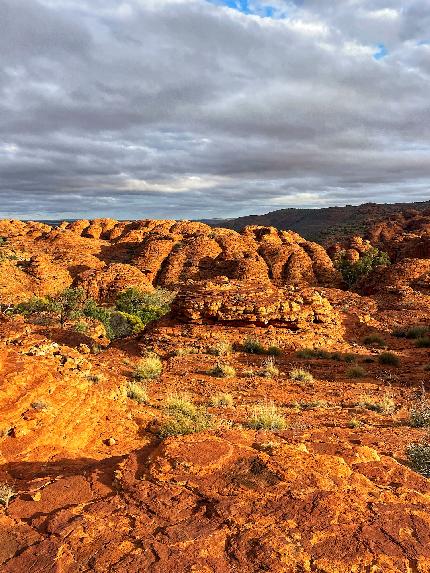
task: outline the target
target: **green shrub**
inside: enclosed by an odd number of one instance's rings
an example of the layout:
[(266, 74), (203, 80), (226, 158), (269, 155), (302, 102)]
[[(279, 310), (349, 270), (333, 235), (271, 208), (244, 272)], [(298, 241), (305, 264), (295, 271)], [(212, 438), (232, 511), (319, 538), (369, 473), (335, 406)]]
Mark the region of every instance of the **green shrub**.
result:
[(336, 257), (334, 261), (334, 265), (340, 272), (346, 285), (350, 288), (354, 287), (358, 282), (361, 279), (367, 276), (375, 269), (380, 266), (386, 266), (390, 264), (390, 260), (387, 253), (380, 251), (376, 247), (372, 247), (360, 256), (359, 260), (355, 261), (350, 261), (346, 251), (341, 251)]
[(409, 462), (412, 469), (427, 478), (430, 478), (430, 444), (426, 443), (413, 443), (408, 445), (406, 449), (406, 453)]
[(129, 381), (126, 387), (126, 391), (127, 397), (134, 400), (140, 404), (145, 404), (148, 400), (148, 396), (146, 388), (140, 383), (136, 382)]
[(14, 313), (25, 315), (23, 316), (28, 316), (48, 311), (49, 306), (49, 302), (46, 298), (33, 297), (29, 301), (20, 303), (14, 306)]
[(348, 421), (348, 427), (352, 429), (355, 429), (361, 427), (362, 425), (361, 421), (354, 418), (352, 418), (352, 419)]
[(174, 393), (167, 396), (166, 401), (166, 406), (168, 410), (173, 410), (181, 413), (187, 416), (193, 416), (196, 414), (197, 410), (196, 406), (192, 403), (188, 394), (184, 393)]
[(304, 359), (329, 359), (332, 357), (331, 353), (325, 350), (319, 349), (305, 348), (296, 352), (297, 357)]
[(0, 237), (0, 246), (4, 246), (7, 242), (8, 241), (7, 237), (1, 236)]
[(416, 326), (396, 329), (393, 331), (393, 335), (400, 338), (416, 339), (424, 337), (429, 334), (429, 327), (425, 326), (418, 325)]
[(270, 345), (267, 349), (266, 353), (271, 356), (280, 356), (282, 353), (282, 349), (275, 345)]
[(139, 316), (119, 311), (111, 311), (109, 317), (109, 332), (112, 336), (108, 337), (112, 339), (122, 338), (138, 334), (144, 330), (145, 326)]
[(47, 297), (48, 303), (47, 311), (57, 316), (61, 326), (63, 327), (66, 322), (70, 320), (75, 320), (83, 315), (83, 310), (86, 298), (85, 293), (82, 288), (68, 288), (56, 295)]
[(371, 334), (363, 339), (363, 343), (366, 345), (371, 346), (385, 347), (386, 346), (386, 342), (385, 341), (380, 335), (376, 334)]
[(424, 400), (410, 410), (409, 420), (412, 427), (416, 427), (420, 428), (425, 427), (430, 427), (430, 403)]
[(84, 322), (79, 322), (73, 326), (75, 331), (76, 332), (80, 334), (85, 334), (88, 330), (88, 324), (87, 324)]
[(415, 346), (418, 348), (430, 348), (430, 338), (429, 336), (425, 336), (425, 337), (418, 338), (415, 343)]
[(359, 366), (356, 366), (349, 369), (348, 369), (347, 373), (347, 377), (353, 379), (366, 377), (367, 373), (363, 368)]
[(210, 401), (210, 405), (216, 407), (229, 407), (233, 406), (234, 401), (232, 395), (228, 393), (218, 393), (211, 397)]
[(1, 484), (0, 485), (0, 503), (4, 505), (6, 509), (7, 509), (12, 498), (16, 496), (17, 495), (14, 489), (9, 485), (5, 483)]
[(392, 414), (395, 410), (395, 403), (391, 395), (387, 393), (383, 396), (381, 400), (375, 400), (372, 396), (364, 395), (361, 397), (361, 401), (358, 403), (359, 406), (367, 409), (373, 411), (384, 414)]
[(226, 356), (231, 354), (232, 352), (232, 345), (227, 341), (224, 340), (220, 340), (208, 348), (208, 354), (210, 354), (216, 356)]
[(144, 325), (160, 318), (170, 311), (170, 306), (176, 294), (164, 289), (157, 289), (152, 292), (144, 292), (137, 288), (133, 287), (121, 292), (116, 299), (116, 309), (122, 312), (139, 317)]
[(162, 369), (162, 363), (159, 357), (155, 354), (149, 354), (140, 360), (135, 367), (133, 373), (133, 377), (137, 379), (153, 379), (157, 378), (161, 375)]
[(276, 365), (274, 360), (273, 357), (271, 357), (264, 360), (262, 368), (260, 372), (260, 374), (266, 377), (274, 377), (279, 375), (279, 370)]
[(243, 343), (242, 347), (245, 352), (253, 354), (265, 354), (266, 352), (265, 348), (264, 347), (259, 340), (251, 337), (247, 337), (243, 342)]
[(400, 365), (400, 361), (399, 357), (395, 354), (391, 352), (383, 352), (378, 356), (378, 360), (381, 365), (385, 365), (398, 366)]
[(295, 368), (290, 371), (289, 376), (292, 380), (302, 382), (309, 382), (309, 383), (314, 381), (313, 375), (309, 372), (303, 369), (299, 368)]
[(248, 423), (249, 427), (254, 429), (279, 430), (285, 429), (287, 425), (285, 419), (273, 402), (256, 405), (254, 407)]
[(236, 373), (235, 369), (230, 365), (226, 363), (221, 362), (217, 362), (213, 368), (209, 371), (210, 374), (216, 377), (223, 378), (228, 378), (233, 377), (237, 374)]
[(164, 438), (171, 436), (184, 435), (201, 432), (208, 429), (213, 428), (212, 419), (204, 408), (196, 408), (195, 412), (191, 414), (187, 414), (177, 409), (169, 410), (168, 411), (159, 429), (159, 437)]

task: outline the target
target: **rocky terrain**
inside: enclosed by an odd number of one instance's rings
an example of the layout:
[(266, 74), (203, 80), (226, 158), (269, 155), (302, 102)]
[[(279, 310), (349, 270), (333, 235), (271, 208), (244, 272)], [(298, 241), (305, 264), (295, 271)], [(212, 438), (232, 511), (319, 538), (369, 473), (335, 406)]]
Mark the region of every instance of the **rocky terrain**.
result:
[[(201, 223), (166, 221), (119, 222), (107, 219), (64, 223), (55, 228), (39, 223), (0, 220), (0, 572), (5, 573), (218, 573), (241, 572), (306, 573), (430, 573), (430, 448), (427, 444), (430, 410), (428, 399), (430, 365), (430, 213), (410, 210), (377, 222), (366, 235), (346, 237), (325, 248), (291, 231), (251, 225), (238, 232)], [(375, 247), (388, 253), (391, 263), (362, 268)], [(104, 312), (135, 330), (112, 336)], [(169, 290), (169, 310), (156, 315), (157, 305)], [(351, 286), (339, 260), (359, 274)]]
[(314, 240), (330, 244), (334, 241), (344, 239), (351, 235), (358, 234), (367, 236), (375, 232), (374, 228), (378, 229), (380, 223), (384, 224), (389, 218), (400, 219), (424, 212), (430, 212), (430, 200), (425, 202), (384, 204), (368, 203), (356, 206), (350, 205), (342, 207), (333, 207), (309, 209), (297, 208), (281, 209), (262, 215), (251, 215), (234, 219), (207, 221), (214, 226), (222, 226), (240, 231), (250, 225), (273, 226), (279, 229), (293, 230), (310, 240)]

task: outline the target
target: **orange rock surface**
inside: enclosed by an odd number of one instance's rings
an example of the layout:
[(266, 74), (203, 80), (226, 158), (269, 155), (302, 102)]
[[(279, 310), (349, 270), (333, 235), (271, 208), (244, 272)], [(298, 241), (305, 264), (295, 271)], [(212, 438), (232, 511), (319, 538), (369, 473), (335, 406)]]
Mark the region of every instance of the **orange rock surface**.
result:
[[(159, 221), (118, 222), (106, 219), (65, 223), (54, 229), (45, 224), (1, 221), (0, 276), (0, 483), (14, 489), (11, 502), (0, 504), (0, 571), (6, 573), (255, 573), (263, 571), (278, 573), (430, 573), (430, 481), (411, 468), (406, 453), (407, 444), (425, 441), (428, 429), (410, 426), (410, 410), (421, 404), (428, 391), (429, 348), (393, 335), (394, 329), (430, 324), (430, 259), (424, 250), (411, 252), (413, 241), (424, 243), (427, 228), (421, 213), (421, 223), (401, 223), (392, 238), (398, 254), (393, 265), (369, 277), (360, 294), (340, 289), (341, 280), (324, 248), (293, 233), (265, 227), (247, 227), (242, 233), (191, 222)], [(177, 291), (170, 314), (148, 325), (142, 334), (104, 344), (104, 329), (96, 322), (82, 332), (67, 324), (27, 319), (8, 311), (13, 304), (76, 285), (103, 304), (112, 304), (120, 291), (132, 286), (148, 292), (159, 286)], [(160, 438), (159, 431), (172, 411), (166, 405), (180, 392), (208, 416), (208, 428), (193, 434)], [(158, 352), (163, 366), (161, 376), (144, 381), (147, 400), (134, 400), (129, 389), (137, 363), (149, 351)], [(255, 429), (251, 423), (256, 407), (273, 403), (286, 424), (282, 429)], [(272, 356), (244, 352), (245, 339), (258, 340), (265, 349), (276, 348)], [(365, 242), (353, 237), (348, 245), (352, 258), (366, 248)], [(224, 378), (212, 374), (216, 363), (227, 364), (234, 370)], [(380, 363), (383, 350), (394, 352), (399, 365)], [(313, 375), (302, 381), (293, 373), (301, 368)], [(213, 398), (227, 393), (231, 399), (224, 405)], [(380, 345), (365, 340), (376, 333), (383, 340)], [(304, 347), (319, 350), (319, 354), (296, 352)], [(214, 355), (223, 344), (224, 354)]]

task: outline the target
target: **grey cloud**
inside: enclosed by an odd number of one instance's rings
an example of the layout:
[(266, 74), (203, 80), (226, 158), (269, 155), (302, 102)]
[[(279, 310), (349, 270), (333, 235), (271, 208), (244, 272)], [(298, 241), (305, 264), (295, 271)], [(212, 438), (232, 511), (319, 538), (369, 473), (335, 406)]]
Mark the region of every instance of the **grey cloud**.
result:
[[(227, 217), (291, 206), (313, 206), (380, 201), (427, 199), (430, 174), (429, 46), (422, 43), (430, 15), (426, 1), (414, 0), (405, 8), (401, 0), (342, 0), (326, 3), (309, 0), (297, 4), (276, 0), (280, 11), (288, 7), (290, 19), (278, 20), (249, 16), (200, 0), (93, 0), (0, 0), (0, 81), (0, 215), (39, 218), (110, 216), (119, 218), (140, 217)], [(376, 43), (386, 42), (390, 55), (377, 62), (372, 58)]]

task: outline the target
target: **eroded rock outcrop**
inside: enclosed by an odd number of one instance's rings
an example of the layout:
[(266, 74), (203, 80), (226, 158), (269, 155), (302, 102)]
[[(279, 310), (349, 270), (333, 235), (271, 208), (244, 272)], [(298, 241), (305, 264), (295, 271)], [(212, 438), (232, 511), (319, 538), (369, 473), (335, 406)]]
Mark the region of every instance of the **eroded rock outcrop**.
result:
[(281, 327), (287, 327), (292, 330), (304, 329), (316, 324), (323, 324), (334, 325), (339, 323), (339, 318), (328, 301), (316, 291), (312, 289), (278, 288), (269, 282), (243, 281), (231, 281), (226, 277), (217, 279), (198, 282), (190, 282), (182, 288), (175, 300), (172, 310), (173, 316), (185, 321), (192, 322), (240, 325), (252, 324), (259, 325), (275, 325)]

